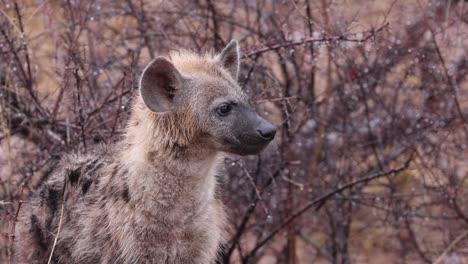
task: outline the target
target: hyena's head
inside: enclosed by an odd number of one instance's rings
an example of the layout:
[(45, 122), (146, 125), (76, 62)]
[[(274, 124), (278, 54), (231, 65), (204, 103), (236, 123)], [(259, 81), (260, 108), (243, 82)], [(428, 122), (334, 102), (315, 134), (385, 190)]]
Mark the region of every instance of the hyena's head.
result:
[(166, 122), (175, 125), (182, 126), (175, 129), (179, 135), (193, 135), (193, 140), (210, 149), (244, 155), (255, 154), (262, 150), (275, 136), (276, 128), (257, 114), (255, 110), (250, 103), (248, 97), (237, 83), (240, 56), (237, 41), (231, 41), (220, 54), (209, 54), (201, 56), (188, 51), (181, 51), (170, 53), (170, 59), (159, 57), (153, 60), (145, 69), (140, 80), (140, 93), (144, 103), (149, 110), (160, 115), (167, 115), (174, 119), (191, 119)]

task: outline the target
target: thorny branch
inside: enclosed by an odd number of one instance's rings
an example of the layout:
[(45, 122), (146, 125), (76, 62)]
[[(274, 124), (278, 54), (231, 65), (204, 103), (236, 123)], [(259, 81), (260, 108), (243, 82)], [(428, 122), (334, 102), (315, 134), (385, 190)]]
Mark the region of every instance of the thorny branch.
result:
[[(229, 210), (228, 244), (218, 263), (257, 263), (267, 258), (280, 263), (328, 261), (339, 263), (362, 257), (382, 256), (394, 262), (432, 262), (442, 258), (467, 259), (465, 239), (457, 239), (468, 226), (467, 171), (463, 157), (467, 156), (466, 131), (466, 90), (468, 65), (464, 40), (468, 34), (465, 1), (430, 1), (426, 4), (396, 1), (377, 1), (378, 10), (367, 2), (341, 1), (196, 1), (155, 3), (144, 0), (107, 1), (47, 1), (40, 3), (8, 0), (0, 12), (0, 99), (2, 129), (0, 136), (0, 223), (7, 235), (0, 239), (0, 262), (8, 262), (12, 241), (14, 216), (23, 201), (52, 174), (63, 153), (82, 152), (101, 142), (108, 143), (119, 140), (143, 66), (153, 57), (167, 54), (168, 50), (183, 48), (204, 51), (220, 48), (232, 38), (238, 39), (244, 52), (239, 82), (252, 98), (251, 102), (260, 114), (280, 128), (274, 143), (259, 156), (243, 158), (240, 166), (228, 166), (225, 174), (220, 175), (223, 191), (218, 194)], [(417, 154), (411, 162), (393, 169), (410, 151)], [(390, 234), (385, 248), (378, 246), (382, 229)], [(373, 245), (371, 249), (353, 243), (354, 236)]]
[[(387, 23), (377, 29), (358, 33), (354, 33), (346, 36), (343, 35), (339, 36), (334, 36), (318, 38), (310, 37), (295, 41), (286, 41), (281, 43), (271, 44), (266, 44), (265, 47), (255, 49), (251, 51), (243, 52), (243, 58), (255, 56), (269, 51), (276, 50), (282, 48), (286, 48), (320, 42), (330, 43), (337, 42), (354, 42), (358, 43), (365, 42), (372, 38), (377, 34), (383, 30), (388, 27), (389, 23)], [(357, 38), (356, 36), (362, 34), (363, 37)], [(355, 38), (351, 38), (352, 35)]]

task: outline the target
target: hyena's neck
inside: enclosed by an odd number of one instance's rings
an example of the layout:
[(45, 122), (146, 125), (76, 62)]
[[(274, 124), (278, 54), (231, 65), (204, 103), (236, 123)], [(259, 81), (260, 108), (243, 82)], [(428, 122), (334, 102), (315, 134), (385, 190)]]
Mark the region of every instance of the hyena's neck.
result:
[[(136, 195), (132, 196), (138, 201), (141, 209), (150, 212), (157, 212), (163, 210), (172, 210), (166, 213), (166, 217), (178, 220), (200, 213), (214, 198), (216, 186), (216, 172), (221, 155), (214, 151), (204, 149), (201, 143), (193, 143), (185, 140), (181, 142), (171, 134), (153, 122), (144, 122), (133, 115), (124, 142), (126, 146), (121, 153), (121, 160), (130, 173), (128, 179), (130, 191)], [(179, 133), (173, 129), (172, 133)]]

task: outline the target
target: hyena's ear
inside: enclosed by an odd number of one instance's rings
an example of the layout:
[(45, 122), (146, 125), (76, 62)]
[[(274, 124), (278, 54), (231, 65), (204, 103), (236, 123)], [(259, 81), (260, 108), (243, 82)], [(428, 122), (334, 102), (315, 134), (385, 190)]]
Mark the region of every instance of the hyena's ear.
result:
[(175, 109), (177, 105), (177, 95), (182, 85), (183, 77), (170, 61), (162, 57), (158, 57), (150, 62), (146, 67), (142, 74), (139, 84), (140, 93), (144, 102), (149, 109), (154, 112), (166, 112)]
[(233, 78), (233, 79), (237, 81), (240, 63), (240, 54), (238, 44), (239, 43), (235, 40), (231, 40), (230, 42), (223, 50), (220, 54), (218, 58), (219, 64), (224, 68), (230, 73)]

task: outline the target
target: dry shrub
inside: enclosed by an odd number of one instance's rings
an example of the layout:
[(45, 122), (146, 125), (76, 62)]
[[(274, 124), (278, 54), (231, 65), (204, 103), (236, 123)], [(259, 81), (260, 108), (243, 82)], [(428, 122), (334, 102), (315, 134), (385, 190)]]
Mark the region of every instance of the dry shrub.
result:
[(230, 214), (229, 239), (219, 263), (363, 263), (418, 262), (461, 263), (468, 260), (468, 179), (467, 153), (468, 87), (467, 73), (468, 7), (465, 1), (328, 1), (275, 1), (271, 0), (239, 1), (66, 1), (3, 0), (0, 16), (0, 152), (1, 248), (0, 262), (9, 260), (16, 214), (30, 193), (46, 179), (64, 152), (84, 152), (100, 142), (109, 143), (119, 139), (140, 69), (152, 58), (173, 49), (186, 48), (198, 51), (218, 50), (234, 37), (240, 41), (244, 56), (240, 83), (252, 97), (252, 101), (261, 113), (281, 129), (274, 144), (259, 156), (245, 158), (233, 157), (226, 160), (227, 173), (220, 175), (224, 191), (223, 197)]

